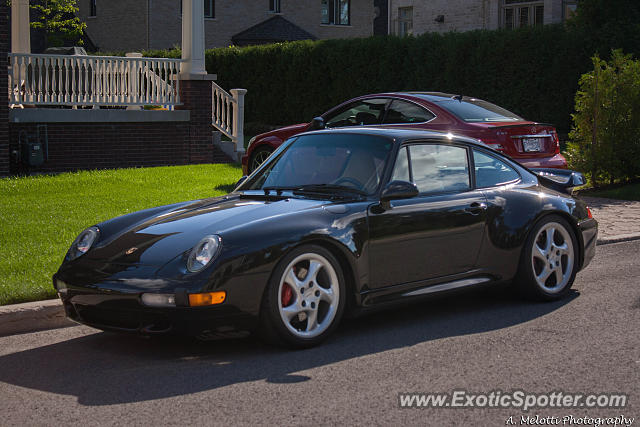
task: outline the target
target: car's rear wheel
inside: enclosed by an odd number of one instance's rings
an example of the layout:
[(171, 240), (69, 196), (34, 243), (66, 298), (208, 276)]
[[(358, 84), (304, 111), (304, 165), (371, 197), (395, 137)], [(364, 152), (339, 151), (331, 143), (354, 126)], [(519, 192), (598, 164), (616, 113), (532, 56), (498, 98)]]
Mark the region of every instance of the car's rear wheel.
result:
[(521, 290), (526, 296), (540, 300), (555, 300), (564, 296), (572, 286), (578, 268), (578, 251), (575, 234), (566, 220), (556, 215), (549, 215), (539, 221), (528, 236), (521, 258), (518, 275), (516, 279)]
[(254, 151), (251, 157), (249, 164), (249, 173), (251, 173), (261, 165), (271, 154), (274, 150), (269, 147), (260, 147)]
[(270, 342), (298, 348), (312, 347), (323, 341), (337, 326), (342, 316), (346, 299), (344, 277), (338, 261), (328, 250), (316, 245), (305, 245), (294, 250), (282, 259), (274, 270), (263, 301), (261, 316), (261, 325), (263, 329), (263, 336)]

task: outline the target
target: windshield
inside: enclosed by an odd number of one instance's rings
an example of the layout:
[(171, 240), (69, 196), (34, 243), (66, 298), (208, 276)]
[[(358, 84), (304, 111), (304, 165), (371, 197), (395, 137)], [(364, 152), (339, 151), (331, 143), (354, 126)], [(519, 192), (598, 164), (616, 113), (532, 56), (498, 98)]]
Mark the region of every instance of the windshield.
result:
[(439, 101), (437, 105), (442, 107), (467, 122), (497, 122), (522, 121), (523, 119), (515, 114), (501, 107), (483, 100), (472, 98), (466, 98), (460, 101), (456, 99), (448, 99), (443, 101)]
[(312, 189), (316, 191), (320, 189), (335, 191), (342, 189), (346, 191), (351, 190), (364, 194), (371, 194), (376, 191), (380, 183), (388, 155), (393, 145), (391, 140), (379, 136), (343, 133), (323, 133), (299, 136), (275, 158), (270, 161), (260, 172), (245, 184), (241, 185), (240, 190), (275, 190), (279, 189), (298, 190)]

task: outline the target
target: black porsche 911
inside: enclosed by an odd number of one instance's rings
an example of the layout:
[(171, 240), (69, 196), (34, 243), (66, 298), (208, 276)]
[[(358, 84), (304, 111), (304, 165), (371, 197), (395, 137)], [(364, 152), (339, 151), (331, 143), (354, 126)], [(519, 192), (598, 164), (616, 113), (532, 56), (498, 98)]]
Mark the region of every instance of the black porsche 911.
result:
[(252, 175), (241, 180), (233, 192), (225, 196), (175, 204), (132, 213), (87, 228), (73, 243), (53, 280), (70, 319), (101, 329), (145, 334), (184, 333), (205, 338), (258, 329), (269, 340), (295, 348), (317, 345), (335, 329), (345, 313), (357, 313), (442, 292), (494, 282), (510, 282), (529, 297), (544, 300), (559, 299), (569, 291), (576, 275), (594, 257), (597, 225), (585, 203), (572, 197), (569, 189), (585, 183), (582, 174), (565, 170), (530, 170), (473, 139), (426, 131), (357, 128), (315, 131), (297, 135), (286, 142)]

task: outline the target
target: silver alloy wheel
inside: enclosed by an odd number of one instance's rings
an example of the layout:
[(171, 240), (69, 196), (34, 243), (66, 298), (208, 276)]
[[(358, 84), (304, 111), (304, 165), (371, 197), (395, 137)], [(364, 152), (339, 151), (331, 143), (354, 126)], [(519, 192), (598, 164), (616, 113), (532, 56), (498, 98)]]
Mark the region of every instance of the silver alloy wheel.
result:
[(557, 293), (562, 291), (572, 277), (575, 257), (573, 243), (568, 230), (562, 225), (556, 222), (549, 222), (539, 230), (533, 243), (531, 262), (536, 284), (544, 291), (548, 293)]
[(269, 152), (263, 149), (264, 150), (259, 150), (253, 157), (251, 165), (251, 169), (252, 173), (255, 170), (270, 156), (271, 152)]
[(278, 289), (278, 307), (281, 319), (288, 330), (299, 338), (312, 338), (321, 334), (329, 328), (336, 315), (341, 297), (337, 273), (330, 262), (321, 255), (314, 253), (305, 253), (298, 256), (287, 265), (281, 278)]

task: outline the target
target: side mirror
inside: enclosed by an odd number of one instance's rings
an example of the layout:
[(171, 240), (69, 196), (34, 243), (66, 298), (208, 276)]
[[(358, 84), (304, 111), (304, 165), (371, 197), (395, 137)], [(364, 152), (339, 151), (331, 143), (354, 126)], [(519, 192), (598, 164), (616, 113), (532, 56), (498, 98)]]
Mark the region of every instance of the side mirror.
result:
[(239, 179), (235, 185), (234, 190), (244, 182), (247, 178), (246, 174), (245, 176), (243, 176)]
[(569, 180), (568, 187), (570, 188), (574, 187), (578, 187), (586, 184), (586, 180), (583, 174), (579, 172), (573, 172)]
[(310, 130), (315, 130), (324, 129), (325, 127), (324, 119), (322, 117), (318, 116), (318, 117), (313, 118), (310, 124), (309, 129)]
[(397, 180), (389, 183), (383, 190), (381, 196), (381, 202), (388, 202), (392, 200), (405, 199), (415, 197), (419, 194), (419, 190), (415, 184), (410, 182)]

